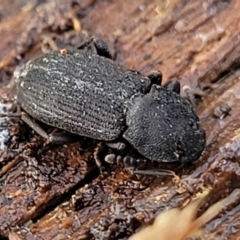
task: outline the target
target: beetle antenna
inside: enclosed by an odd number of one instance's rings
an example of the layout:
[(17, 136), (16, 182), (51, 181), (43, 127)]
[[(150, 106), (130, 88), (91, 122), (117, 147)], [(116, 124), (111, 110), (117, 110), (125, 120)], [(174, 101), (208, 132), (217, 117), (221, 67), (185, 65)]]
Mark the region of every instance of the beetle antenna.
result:
[(167, 170), (163, 170), (164, 169), (160, 170), (137, 170), (131, 171), (135, 174), (143, 175), (154, 176), (158, 176), (156, 177), (161, 176), (161, 177), (168, 176), (175, 177), (176, 175), (173, 171)]

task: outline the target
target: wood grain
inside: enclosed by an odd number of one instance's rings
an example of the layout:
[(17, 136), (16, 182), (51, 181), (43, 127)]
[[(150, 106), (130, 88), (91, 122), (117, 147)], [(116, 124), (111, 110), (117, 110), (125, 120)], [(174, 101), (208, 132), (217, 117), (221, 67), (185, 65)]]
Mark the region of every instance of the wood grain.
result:
[[(94, 164), (86, 159), (92, 154), (92, 150), (84, 154), (78, 151), (77, 145), (53, 147), (43, 156), (36, 153), (44, 144), (42, 140), (26, 126), (18, 123), (10, 125), (10, 138), (0, 160), (1, 168), (9, 166), (1, 175), (0, 212), (0, 236), (16, 237), (23, 239), (126, 239), (143, 224), (151, 223), (158, 214), (167, 209), (182, 207), (205, 191), (209, 193), (204, 205), (200, 208), (198, 214), (202, 214), (210, 205), (226, 197), (234, 196), (234, 200), (214, 219), (205, 226), (204, 231), (216, 239), (236, 239), (240, 236), (239, 225), (240, 179), (239, 120), (240, 72), (239, 68), (240, 46), (240, 4), (239, 0), (221, 1), (212, 0), (204, 1), (185, 0), (162, 1), (135, 0), (129, 1), (91, 0), (75, 1), (51, 0), (34, 3), (26, 11), (26, 1), (19, 1), (15, 11), (8, 15), (3, 14), (0, 23), (0, 78), (2, 102), (12, 102), (14, 97), (14, 84), (12, 74), (16, 67), (48, 50), (55, 44), (59, 47), (68, 46), (77, 46), (85, 37), (94, 36), (103, 38), (117, 55), (116, 61), (130, 68), (138, 70), (145, 74), (155, 70), (162, 70), (164, 83), (173, 77), (178, 77), (182, 86), (187, 85), (202, 96), (198, 99), (197, 111), (207, 135), (207, 147), (202, 157), (196, 162), (188, 166), (168, 165), (161, 164), (153, 167), (173, 170), (176, 174), (174, 178), (168, 177), (151, 178), (131, 176), (121, 169), (113, 166), (105, 177), (99, 176), (96, 172), (91, 176), (91, 170)], [(214, 116), (215, 108), (225, 103), (232, 109), (222, 120)], [(53, 178), (56, 169), (65, 172)], [(3, 1), (5, 11), (13, 7)], [(43, 188), (39, 182), (44, 178), (48, 179)], [(16, 148), (20, 154), (20, 161), (16, 161)], [(203, 234), (199, 239), (207, 239)]]

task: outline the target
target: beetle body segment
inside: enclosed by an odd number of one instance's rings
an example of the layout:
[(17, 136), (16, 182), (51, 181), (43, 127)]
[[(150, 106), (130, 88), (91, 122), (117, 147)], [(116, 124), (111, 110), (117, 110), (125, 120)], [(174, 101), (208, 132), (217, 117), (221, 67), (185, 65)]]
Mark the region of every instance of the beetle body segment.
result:
[(69, 51), (64, 55), (59, 52), (53, 52), (45, 55), (27, 64), (21, 73), (18, 80), (17, 95), (18, 102), (25, 111), (34, 118), (48, 124), (76, 134), (96, 139), (108, 141), (118, 138), (126, 127), (126, 113), (125, 102), (133, 95), (138, 92), (145, 93), (150, 90), (150, 80), (136, 72), (128, 70), (111, 60), (83, 50)]
[(177, 162), (175, 161), (188, 162), (190, 158), (195, 160), (199, 158), (205, 146), (205, 132), (200, 127), (198, 118), (189, 102), (180, 97), (180, 95), (154, 84), (152, 87), (150, 92), (141, 97), (136, 97), (132, 106), (129, 110), (127, 117), (127, 123), (128, 127), (123, 136), (144, 156), (154, 161), (169, 162)]

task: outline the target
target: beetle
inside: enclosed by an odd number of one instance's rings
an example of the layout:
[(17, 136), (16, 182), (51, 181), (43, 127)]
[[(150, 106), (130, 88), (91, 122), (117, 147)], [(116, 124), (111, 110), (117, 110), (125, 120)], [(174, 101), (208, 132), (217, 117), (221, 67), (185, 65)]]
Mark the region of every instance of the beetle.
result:
[[(155, 72), (146, 77), (136, 71), (127, 69), (114, 61), (105, 43), (99, 39), (92, 39), (76, 49), (66, 49), (45, 54), (27, 63), (21, 70), (16, 79), (17, 85), (17, 102), (26, 113), (34, 119), (44, 123), (64, 130), (68, 132), (98, 140), (104, 141), (109, 147), (119, 148), (118, 141), (124, 139), (146, 159), (159, 162), (192, 162), (199, 158), (205, 146), (205, 131), (201, 128), (197, 114), (189, 101), (180, 96), (180, 85), (178, 81), (173, 81), (162, 88), (161, 83), (161, 72)], [(36, 129), (43, 137), (50, 138), (47, 134)]]

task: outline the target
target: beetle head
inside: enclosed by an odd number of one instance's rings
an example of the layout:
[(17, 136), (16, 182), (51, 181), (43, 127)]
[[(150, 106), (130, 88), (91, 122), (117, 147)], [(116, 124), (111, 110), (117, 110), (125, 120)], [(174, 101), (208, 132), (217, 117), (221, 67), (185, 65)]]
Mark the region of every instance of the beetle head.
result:
[(175, 161), (188, 162), (197, 160), (200, 156), (205, 146), (205, 131), (199, 126), (199, 120), (190, 103), (178, 94), (156, 85), (153, 85), (149, 93), (143, 96), (137, 96), (129, 107), (127, 114), (127, 125), (128, 127), (123, 136), (140, 153), (147, 158), (154, 161), (163, 162), (177, 162)]

